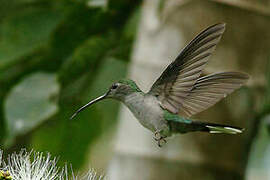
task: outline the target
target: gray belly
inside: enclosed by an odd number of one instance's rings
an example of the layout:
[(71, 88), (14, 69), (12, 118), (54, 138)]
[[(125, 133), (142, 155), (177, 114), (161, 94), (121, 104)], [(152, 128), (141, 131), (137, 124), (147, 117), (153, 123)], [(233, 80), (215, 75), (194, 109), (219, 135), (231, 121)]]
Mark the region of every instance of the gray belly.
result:
[(136, 100), (137, 102), (129, 104), (128, 106), (134, 115), (144, 127), (154, 132), (158, 130), (162, 130), (167, 131), (169, 130), (169, 128), (166, 121), (164, 120), (163, 113), (164, 113), (162, 108), (160, 107), (159, 103), (154, 96), (147, 96), (142, 99), (138, 99)]
[(160, 124), (162, 120), (162, 119), (160, 115), (161, 114), (157, 114), (152, 111), (152, 108), (141, 108), (143, 109), (139, 109), (139, 111), (133, 111), (134, 116), (135, 116), (142, 125), (146, 128), (154, 132), (155, 131), (156, 131), (158, 124)]

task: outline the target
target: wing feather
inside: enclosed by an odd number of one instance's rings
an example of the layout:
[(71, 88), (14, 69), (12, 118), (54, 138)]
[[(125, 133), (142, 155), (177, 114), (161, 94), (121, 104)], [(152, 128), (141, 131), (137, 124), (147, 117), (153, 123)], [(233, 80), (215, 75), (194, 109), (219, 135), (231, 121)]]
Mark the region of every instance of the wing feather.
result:
[[(248, 79), (248, 75), (238, 72), (223, 72), (221, 73), (217, 73), (202, 77), (198, 79), (194, 86), (189, 95), (182, 99), (181, 104), (182, 102), (182, 107), (179, 112), (180, 115), (186, 117), (190, 117), (190, 116), (200, 112), (212, 106), (232, 92), (237, 89), (241, 87)], [(192, 111), (187, 110), (192, 108)]]
[[(201, 72), (211, 55), (219, 41), (222, 35), (225, 30), (225, 24), (221, 23), (209, 27), (198, 35), (182, 50), (178, 56), (166, 69), (153, 85), (148, 93), (156, 96), (161, 103), (161, 106), (166, 109), (173, 113), (178, 113), (183, 106), (182, 102), (190, 93), (197, 80), (201, 74)], [(190, 114), (195, 112), (192, 107), (192, 110), (188, 109), (183, 109), (182, 111)], [(185, 105), (188, 106), (188, 104)]]

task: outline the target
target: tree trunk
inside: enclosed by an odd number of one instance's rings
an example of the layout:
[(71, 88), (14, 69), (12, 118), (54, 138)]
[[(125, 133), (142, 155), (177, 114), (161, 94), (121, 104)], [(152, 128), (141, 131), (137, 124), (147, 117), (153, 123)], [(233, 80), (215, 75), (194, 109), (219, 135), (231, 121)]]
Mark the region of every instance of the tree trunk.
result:
[(249, 154), (249, 150), (257, 130), (255, 119), (255, 112), (260, 108), (256, 103), (259, 99), (251, 95), (261, 86), (264, 87), (266, 64), (270, 46), (269, 35), (270, 23), (268, 17), (243, 9), (211, 1), (197, 1), (175, 0), (160, 2), (156, 0), (145, 0), (143, 6), (138, 34), (134, 49), (130, 71), (130, 78), (136, 81), (139, 86), (147, 92), (152, 84), (166, 67), (178, 54), (185, 45), (202, 30), (210, 25), (220, 22), (227, 22), (225, 33), (206, 68), (205, 73), (209, 73), (225, 71), (240, 71), (247, 72), (251, 77), (248, 83), (249, 88), (243, 88), (237, 91), (218, 104), (195, 117), (200, 120), (237, 126), (245, 127), (246, 131), (240, 135), (214, 135), (203, 133), (193, 133), (176, 136), (168, 141), (166, 145), (161, 148), (157, 146), (152, 133), (141, 126), (137, 120), (126, 107), (122, 107), (120, 115), (120, 121), (115, 148), (115, 154), (109, 166), (108, 176), (110, 180), (150, 180), (198, 179), (238, 179), (244, 179), (247, 162)]

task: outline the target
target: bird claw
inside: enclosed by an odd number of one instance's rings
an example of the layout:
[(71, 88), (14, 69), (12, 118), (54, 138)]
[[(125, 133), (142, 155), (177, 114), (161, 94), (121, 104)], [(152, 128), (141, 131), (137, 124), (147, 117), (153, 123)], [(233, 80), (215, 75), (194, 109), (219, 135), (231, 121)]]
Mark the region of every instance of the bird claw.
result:
[(167, 143), (167, 141), (163, 136), (162, 138), (158, 140), (158, 146), (161, 147), (162, 147), (162, 145)]
[(162, 147), (163, 144), (167, 143), (166, 136), (163, 136), (159, 133), (162, 131), (156, 131), (154, 135), (154, 140), (157, 141), (157, 145), (160, 147)]

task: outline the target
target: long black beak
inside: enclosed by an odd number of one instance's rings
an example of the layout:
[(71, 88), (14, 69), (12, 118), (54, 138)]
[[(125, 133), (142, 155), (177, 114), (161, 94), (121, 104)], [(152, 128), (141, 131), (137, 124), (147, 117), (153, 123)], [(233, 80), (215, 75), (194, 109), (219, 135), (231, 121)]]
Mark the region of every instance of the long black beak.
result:
[(77, 110), (70, 118), (71, 119), (72, 119), (80, 112), (91, 105), (97, 102), (102, 100), (106, 97), (108, 93), (105, 94), (91, 101)]

